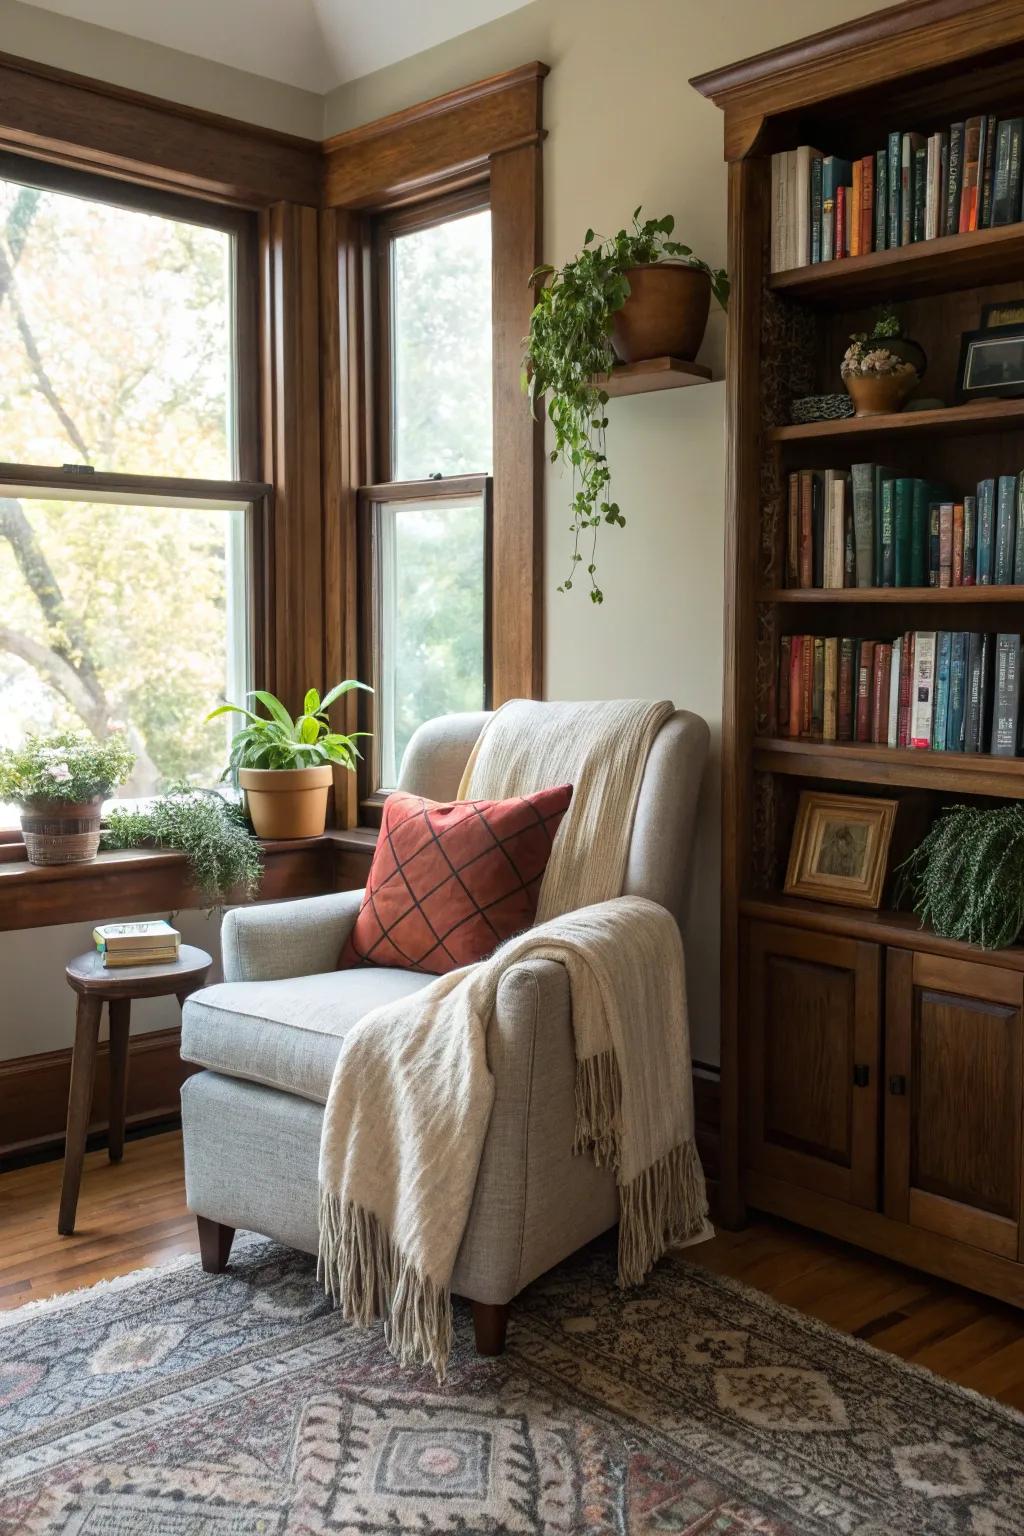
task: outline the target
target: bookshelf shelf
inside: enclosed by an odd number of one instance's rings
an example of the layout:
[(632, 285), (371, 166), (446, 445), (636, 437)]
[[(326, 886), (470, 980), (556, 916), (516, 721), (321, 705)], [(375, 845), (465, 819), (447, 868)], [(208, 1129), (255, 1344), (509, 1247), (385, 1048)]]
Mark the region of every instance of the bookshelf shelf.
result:
[(760, 593), (758, 601), (786, 605), (815, 606), (830, 605), (883, 606), (970, 607), (1024, 604), (1024, 586), (942, 587), (773, 589)]
[(867, 417), (852, 417), (837, 421), (827, 421), (777, 427), (769, 431), (769, 441), (776, 443), (837, 441), (883, 437), (972, 436), (1024, 429), (1024, 399), (1018, 400), (990, 400), (958, 406)]
[(839, 779), (850, 782), (928, 789), (1018, 799), (1024, 798), (1024, 759), (995, 757), (985, 754), (950, 753), (925, 750), (897, 749), (863, 743), (833, 743), (806, 739), (762, 737), (754, 740), (754, 769), (792, 776)]
[(812, 304), (844, 306), (888, 298), (897, 291), (901, 298), (918, 297), (1005, 281), (1007, 272), (1024, 262), (1024, 224), (1015, 224), (944, 237), (894, 249), (797, 268), (770, 275), (767, 286), (774, 292)]
[(599, 376), (597, 381), (611, 398), (627, 396), (643, 393), (694, 386), (711, 382), (711, 369), (700, 364), (666, 356), (630, 364), (619, 364), (610, 375)]

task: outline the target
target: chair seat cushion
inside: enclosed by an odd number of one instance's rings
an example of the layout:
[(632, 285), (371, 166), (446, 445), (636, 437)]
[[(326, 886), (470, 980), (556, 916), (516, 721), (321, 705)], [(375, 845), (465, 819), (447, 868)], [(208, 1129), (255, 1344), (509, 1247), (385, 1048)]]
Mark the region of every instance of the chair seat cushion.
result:
[(183, 1011), (181, 1052), (183, 1059), (226, 1075), (271, 1086), (321, 1104), (326, 1102), (336, 1062), (347, 1031), (374, 1008), (422, 989), (433, 978), (419, 973), (380, 967), (261, 982), (220, 983), (196, 992), (186, 1003)]
[(501, 801), (466, 800), (440, 804), (410, 793), (394, 792), (385, 803), (380, 832), (360, 911), (339, 956), (338, 967), (385, 966), (442, 974), (481, 961), (506, 940), (534, 925), (541, 884), (558, 829), (574, 792), (569, 784)]

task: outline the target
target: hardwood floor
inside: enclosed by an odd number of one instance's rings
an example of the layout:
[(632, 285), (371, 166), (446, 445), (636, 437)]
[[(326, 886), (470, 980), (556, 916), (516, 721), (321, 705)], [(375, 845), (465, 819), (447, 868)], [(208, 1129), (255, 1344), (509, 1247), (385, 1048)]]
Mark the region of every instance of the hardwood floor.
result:
[[(738, 1279), (803, 1312), (967, 1386), (1024, 1410), (1024, 1313), (773, 1219), (757, 1218), (739, 1233), (721, 1232), (713, 1241), (688, 1251), (689, 1260)], [(104, 1150), (87, 1154), (75, 1235), (58, 1237), (56, 1219), (62, 1165), (58, 1160), (0, 1175), (0, 1308), (7, 1308), (199, 1250), (194, 1220), (184, 1206), (181, 1135), (177, 1132), (129, 1141), (122, 1164), (109, 1164)]]

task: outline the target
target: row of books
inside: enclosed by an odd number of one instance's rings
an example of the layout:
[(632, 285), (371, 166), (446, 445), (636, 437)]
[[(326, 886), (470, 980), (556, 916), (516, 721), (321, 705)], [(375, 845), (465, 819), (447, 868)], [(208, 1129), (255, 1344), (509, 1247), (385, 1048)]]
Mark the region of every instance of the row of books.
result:
[(163, 920), (100, 925), (93, 930), (93, 940), (105, 968), (118, 968), (172, 962), (178, 960), (180, 949), (180, 933)]
[(1021, 683), (1024, 667), (1021, 635), (947, 632), (909, 632), (891, 641), (805, 635), (784, 636), (780, 643), (777, 706), (778, 732), (784, 736), (842, 743), (859, 742), (897, 748), (1018, 756), (1021, 744)]
[(997, 120), (992, 114), (970, 117), (930, 136), (911, 131), (889, 133), (885, 147), (853, 161), (804, 145), (771, 157), (772, 230), (770, 256), (772, 272), (1020, 221), (1022, 214), (1022, 153), (1024, 118)]
[(790, 588), (865, 588), (1024, 585), (1024, 472), (980, 480), (973, 495), (956, 495), (923, 478), (902, 476), (880, 464), (854, 464), (850, 470), (794, 471), (788, 477), (785, 561), (785, 585)]

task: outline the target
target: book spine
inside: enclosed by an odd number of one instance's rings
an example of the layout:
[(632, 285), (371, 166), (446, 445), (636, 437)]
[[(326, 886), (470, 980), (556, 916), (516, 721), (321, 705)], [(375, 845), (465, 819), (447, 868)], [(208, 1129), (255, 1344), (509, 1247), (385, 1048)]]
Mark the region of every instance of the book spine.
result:
[(966, 495), (964, 501), (963, 586), (976, 586), (977, 528), (977, 497), (972, 495)]
[(863, 640), (860, 646), (857, 681), (855, 739), (859, 742), (869, 743), (871, 739), (871, 706), (874, 671), (874, 661), (875, 641)]
[(887, 246), (891, 249), (899, 247), (901, 243), (901, 189), (902, 167), (902, 136), (898, 131), (889, 134), (888, 141), (887, 178), (888, 182), (887, 233)]
[(1018, 222), (1021, 211), (1021, 144), (1024, 119), (1014, 118), (1000, 122), (998, 126), (996, 156), (993, 183), (992, 215), (991, 219), (992, 225), (1005, 225)]
[(944, 502), (939, 505), (939, 563), (938, 584), (939, 588), (949, 588), (952, 583), (952, 546), (953, 524), (953, 504)]
[(950, 669), (949, 709), (947, 724), (946, 751), (961, 752), (964, 747), (964, 738), (968, 636), (964, 631), (954, 634), (951, 650)]
[(948, 133), (943, 133), (940, 151), (939, 182), (937, 197), (937, 216), (938, 234), (941, 236), (949, 233), (946, 223), (947, 203), (947, 193), (949, 173), (950, 153), (950, 138)]
[(795, 471), (788, 474), (787, 493), (785, 583), (788, 588), (797, 588), (800, 583), (800, 564), (799, 551), (800, 517), (799, 476)]
[(856, 587), (856, 548), (853, 517), (852, 496), (848, 485), (844, 492), (844, 587), (851, 588)]
[(824, 680), (822, 730), (822, 739), (827, 742), (837, 741), (838, 721), (838, 639), (834, 637), (827, 637), (824, 642)]
[(996, 510), (995, 545), (993, 576), (993, 585), (1012, 585), (1014, 564), (1014, 540), (1016, 516), (1016, 476), (1000, 476), (998, 482)]
[(834, 202), (835, 212), (834, 259), (844, 259), (849, 253), (846, 240), (847, 220), (847, 196), (848, 188), (844, 185), (839, 185), (836, 189)]
[(852, 173), (852, 185), (850, 191), (850, 199), (852, 203), (853, 217), (850, 224), (851, 234), (847, 254), (854, 256), (862, 255), (861, 240), (861, 213), (863, 194), (863, 163), (859, 159), (853, 162)]
[(984, 141), (980, 182), (978, 227), (986, 228), (991, 226), (994, 164), (996, 141), (997, 119), (990, 115), (985, 118)]
[(887, 246), (887, 217), (888, 201), (887, 154), (886, 150), (878, 150), (875, 155), (874, 180), (874, 221), (873, 242), (875, 251), (885, 250)]
[(976, 581), (979, 586), (992, 584), (995, 537), (995, 479), (988, 479), (980, 482), (977, 487), (978, 523), (976, 570)]
[(996, 639), (994, 700), (990, 750), (993, 755), (1014, 757), (1017, 753), (1020, 720), (1021, 638), (1018, 634), (999, 634)]
[(935, 632), (916, 632), (914, 638), (913, 656), (914, 666), (911, 693), (910, 747), (927, 750), (931, 745), (931, 732), (934, 698), (936, 636)]
[(963, 750), (967, 753), (977, 753), (982, 750), (981, 733), (982, 674), (982, 636), (975, 632), (968, 635), (968, 650), (965, 689), (965, 715), (963, 735)]
[(888, 643), (880, 643), (875, 646), (872, 675), (871, 724), (871, 740), (874, 745), (887, 745), (888, 731), (888, 711), (892, 646)]
[(911, 743), (912, 692), (914, 679), (914, 633), (909, 631), (903, 638), (900, 663), (898, 733), (897, 744), (899, 748), (908, 748)]
[(939, 583), (940, 559), (940, 507), (938, 503), (932, 501), (929, 505), (929, 542), (928, 565), (928, 586), (938, 587)]
[(911, 134), (903, 133), (901, 144), (900, 199), (900, 245), (905, 246), (912, 243), (913, 227), (913, 186), (914, 152)]
[(776, 689), (776, 727), (778, 735), (786, 737), (789, 733), (790, 720), (789, 695), (791, 666), (792, 662), (792, 636), (782, 636), (779, 645), (779, 659)]
[(964, 507), (962, 503), (954, 503), (952, 511), (952, 552), (951, 585), (957, 587), (964, 585)]
[(823, 493), (823, 478), (820, 473), (812, 472), (811, 479), (812, 516), (813, 584), (816, 589), (824, 588), (825, 516)]
[(913, 159), (913, 200), (912, 241), (917, 242), (925, 240), (927, 183), (927, 147), (919, 147), (914, 150)]
[(813, 587), (813, 533), (812, 510), (812, 471), (799, 471), (799, 539), (798, 554), (799, 586), (804, 589)]
[(1013, 570), (1013, 585), (1024, 585), (1024, 471), (1017, 476), (1016, 505), (1016, 519)]
[(859, 250), (860, 254), (869, 254), (873, 249), (875, 193), (875, 155), (867, 155), (862, 159)]
[(913, 479), (912, 484), (910, 575), (907, 585), (914, 587), (922, 587), (928, 585), (929, 498), (927, 481), (919, 479)]
[(799, 738), (802, 733), (802, 718), (803, 636), (792, 636), (790, 651), (790, 675), (788, 694), (789, 718), (787, 735), (793, 738)]
[(855, 673), (855, 641), (851, 638), (845, 637), (840, 640), (839, 649), (838, 680), (837, 737), (840, 742), (852, 742), (854, 727)]
[(800, 736), (806, 738), (812, 736), (814, 668), (814, 645), (812, 636), (804, 636), (801, 647), (800, 712)]
[(861, 588), (871, 588), (874, 584), (874, 466), (870, 464), (854, 464), (851, 468), (851, 474), (856, 570), (856, 587)]
[(823, 732), (824, 700), (824, 637), (816, 636), (813, 640), (813, 669), (811, 719), (811, 735), (816, 740), (821, 740)]
[(831, 196), (823, 197), (822, 216), (822, 261), (829, 261), (835, 258), (835, 199)]
[(895, 539), (894, 480), (886, 479), (881, 482), (881, 505), (880, 510), (881, 532), (881, 556), (880, 585), (884, 588), (892, 588), (895, 584)]
[(846, 476), (840, 472), (835, 472), (830, 489), (831, 521), (829, 543), (830, 563), (829, 584), (832, 588), (841, 589), (845, 584), (845, 551), (847, 484)]
[(822, 260), (822, 160), (820, 156), (813, 156), (810, 167), (810, 208), (809, 212), (810, 232), (811, 262), (817, 264)]
[(954, 123), (950, 130), (949, 162), (946, 193), (945, 230), (947, 234), (957, 233), (959, 229), (959, 218), (962, 184), (964, 138), (965, 125), (963, 123)]
[(902, 477), (893, 481), (894, 562), (893, 585), (897, 587), (909, 587), (912, 583), (913, 549), (913, 531), (912, 527), (914, 482), (910, 479)]
[(973, 116), (965, 122), (963, 146), (963, 168), (961, 184), (961, 195), (958, 216), (958, 232), (965, 233), (978, 228), (979, 156), (982, 149), (981, 136), (983, 118)]
[(950, 631), (939, 632), (937, 639), (936, 681), (931, 744), (932, 750), (945, 751), (948, 714), (951, 642), (952, 637)]
[(893, 642), (890, 666), (888, 708), (888, 726), (885, 744), (891, 749), (899, 746), (899, 714), (903, 642), (902, 638), (898, 638)]

